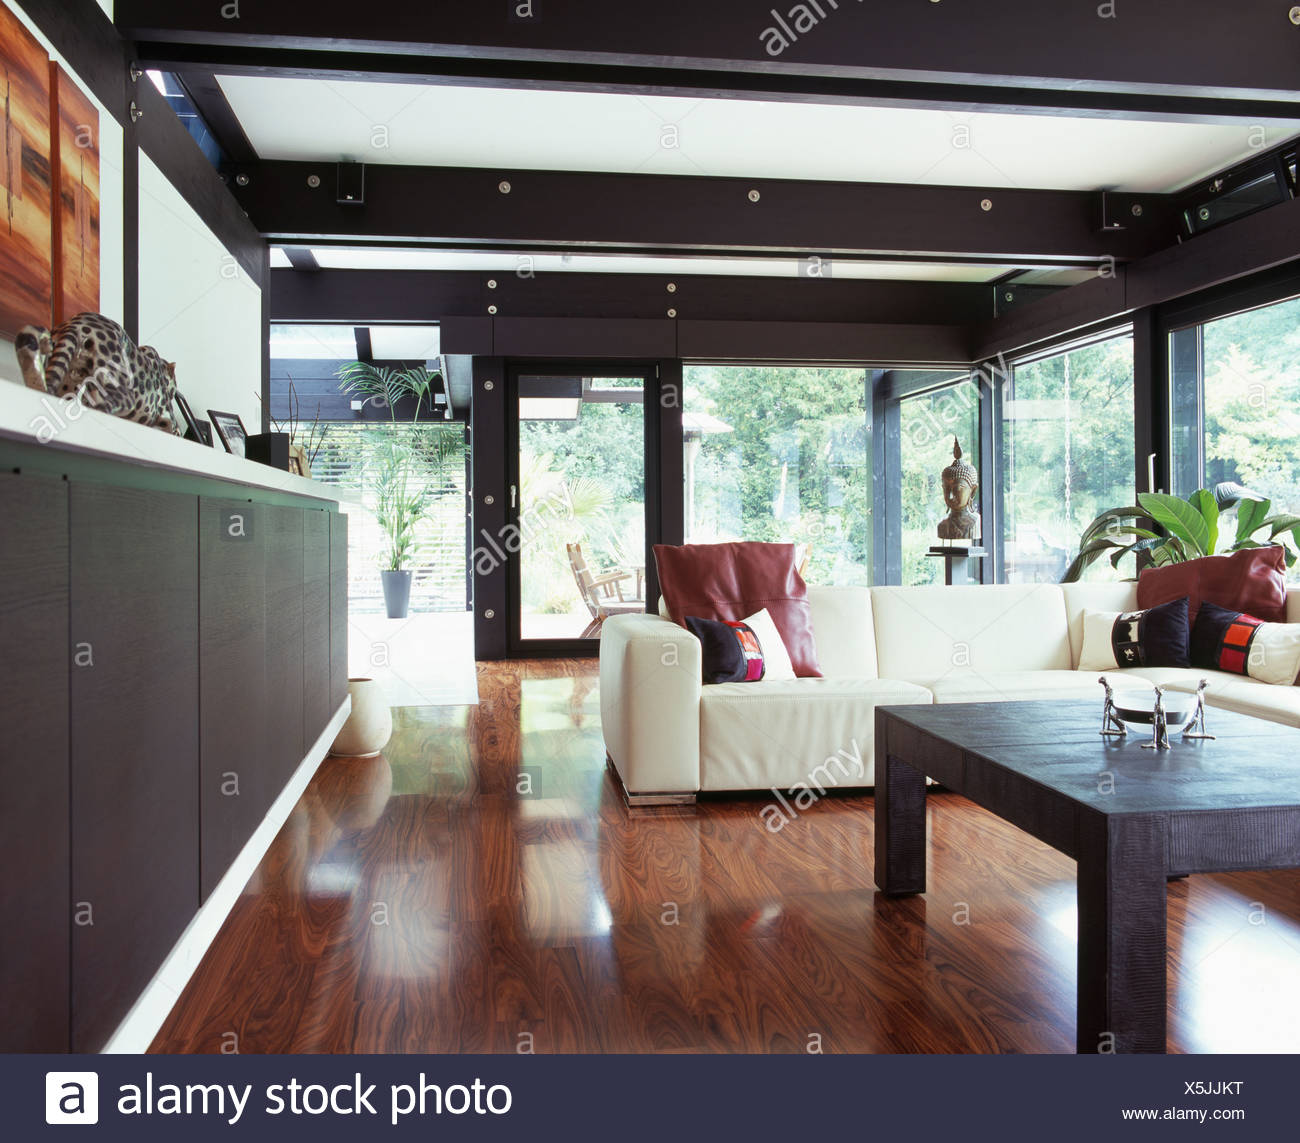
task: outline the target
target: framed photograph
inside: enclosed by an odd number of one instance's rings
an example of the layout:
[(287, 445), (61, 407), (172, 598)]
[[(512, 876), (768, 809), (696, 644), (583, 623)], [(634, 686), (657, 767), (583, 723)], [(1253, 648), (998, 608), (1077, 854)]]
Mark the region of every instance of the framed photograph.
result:
[(178, 390), (175, 395), (175, 404), (181, 413), (186, 429), (183, 439), (192, 440), (210, 447), (212, 443), (210, 428), (208, 422), (199, 420), (195, 415), (188, 402)]
[(210, 420), (217, 435), (228, 452), (243, 458), (246, 454), (247, 431), (238, 414), (208, 410)]
[(290, 473), (308, 478), (312, 476), (305, 449), (298, 445), (291, 445), (289, 452), (289, 469)]

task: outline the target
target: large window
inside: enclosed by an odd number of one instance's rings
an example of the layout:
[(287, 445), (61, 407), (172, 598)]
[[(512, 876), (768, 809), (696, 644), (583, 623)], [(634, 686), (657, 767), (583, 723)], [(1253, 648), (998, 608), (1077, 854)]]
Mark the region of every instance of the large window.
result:
[[(1004, 580), (1010, 583), (1059, 582), (1076, 553), (1081, 532), (1102, 510), (1131, 504), (1135, 495), (1134, 420), (1134, 367), (1131, 335), (1124, 335), (1014, 365), (1002, 401), (1001, 454)], [(1115, 570), (1104, 560), (1093, 564), (1088, 578), (1133, 576), (1132, 566)]]
[(1173, 489), (1179, 496), (1226, 481), (1238, 482), (1270, 498), (1275, 512), (1300, 512), (1300, 297), (1174, 332), (1170, 338)]
[[(979, 387), (964, 373), (959, 381), (904, 398), (899, 403), (900, 422), (902, 583), (906, 585), (944, 583), (944, 560), (928, 555), (930, 547), (940, 544), (936, 528), (946, 514), (941, 474), (954, 460), (954, 440), (960, 443), (966, 461), (980, 468)], [(979, 511), (978, 494), (973, 506)]]
[(750, 366), (692, 366), (685, 369), (684, 436), (686, 542), (767, 541), (809, 545), (807, 579), (820, 584), (869, 584), (871, 576), (871, 498), (870, 405), (867, 374), (863, 369)]
[[(469, 450), (464, 409), (453, 409), (453, 419), (422, 419), (415, 423), (389, 409), (381, 397), (360, 398), (342, 390), (338, 374), (343, 365), (358, 360), (360, 334), (375, 360), (395, 366), (423, 365), (440, 370), (440, 327), (409, 325), (277, 324), (270, 327), (271, 380), (269, 413), (274, 425), (322, 443), (311, 463), (313, 479), (347, 488), (354, 507), (349, 512), (349, 594), (351, 611), (360, 614), (384, 614), (380, 565), (388, 545), (374, 513), (380, 488), (394, 463), (401, 461), (410, 473), (408, 490), (423, 495), (425, 514), (416, 528), (411, 603), (413, 612), (464, 612), (469, 605), (467, 567), (468, 546), (467, 469)], [(435, 400), (435, 407), (446, 413), (447, 404)]]
[(348, 512), (349, 540), (349, 608), (355, 614), (385, 614), (381, 580), (381, 555), (388, 547), (374, 512), (379, 482), (396, 449), (410, 470), (409, 490), (425, 496), (425, 512), (417, 526), (410, 566), (413, 573), (411, 600), (413, 612), (464, 612), (467, 607), (466, 573), (467, 535), (466, 483), (468, 444), (463, 423), (420, 423), (416, 424), (330, 424), (312, 467), (313, 479), (350, 490), (365, 508)]

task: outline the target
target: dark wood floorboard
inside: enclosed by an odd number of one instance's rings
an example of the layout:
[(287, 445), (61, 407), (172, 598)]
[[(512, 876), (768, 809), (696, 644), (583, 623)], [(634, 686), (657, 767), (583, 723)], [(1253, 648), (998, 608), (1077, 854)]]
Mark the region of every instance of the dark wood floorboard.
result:
[[(155, 1041), (154, 1050), (170, 1052), (550, 1052), (800, 1052), (819, 1045), (826, 1052), (1073, 1052), (1075, 1000), (1074, 862), (955, 795), (930, 798), (930, 891), (920, 898), (888, 899), (873, 890), (873, 799), (828, 797), (773, 835), (753, 798), (628, 813), (604, 768), (594, 662), (482, 664), (478, 707), (403, 708), (386, 755), (366, 760), (327, 759), (292, 814)], [(1300, 874), (1292, 872), (1192, 877), (1169, 886), (1169, 1050), (1175, 1052), (1300, 1052)]]

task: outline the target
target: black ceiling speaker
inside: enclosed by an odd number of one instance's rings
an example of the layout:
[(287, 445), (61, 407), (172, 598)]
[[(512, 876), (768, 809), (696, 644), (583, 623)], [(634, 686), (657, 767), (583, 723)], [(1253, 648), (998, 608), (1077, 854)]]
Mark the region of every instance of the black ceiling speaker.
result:
[(340, 205), (365, 205), (365, 164), (358, 162), (340, 162), (338, 166), (337, 185), (337, 200)]

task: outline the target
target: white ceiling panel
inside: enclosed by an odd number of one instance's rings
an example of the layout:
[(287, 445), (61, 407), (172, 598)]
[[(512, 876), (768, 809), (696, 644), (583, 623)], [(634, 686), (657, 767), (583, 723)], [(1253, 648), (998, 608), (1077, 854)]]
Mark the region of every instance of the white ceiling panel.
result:
[(354, 330), (351, 325), (301, 324), (273, 324), (270, 328), (271, 353), (273, 357), (302, 360), (355, 360), (357, 350)]
[(528, 256), (485, 252), (450, 252), (429, 250), (326, 247), (311, 251), (322, 269), (463, 271), (507, 274), (586, 273), (794, 277), (810, 277), (912, 281), (988, 282), (1012, 270), (1015, 266), (975, 265), (917, 262), (872, 262), (825, 259), (815, 262), (790, 259), (650, 257), (545, 254)]
[(1100, 118), (949, 112), (931, 110), (561, 91), (543, 91), (222, 75), (220, 83), (252, 144), (263, 159), (336, 161), (572, 171), (598, 171), (1082, 190), (1109, 188), (1135, 192), (1170, 192), (1300, 133), (1300, 120), (1268, 124), (1208, 125)]
[(371, 325), (370, 330), (373, 359), (381, 361), (430, 361), (436, 359), (440, 352), (440, 330), (438, 326), (407, 326)]

